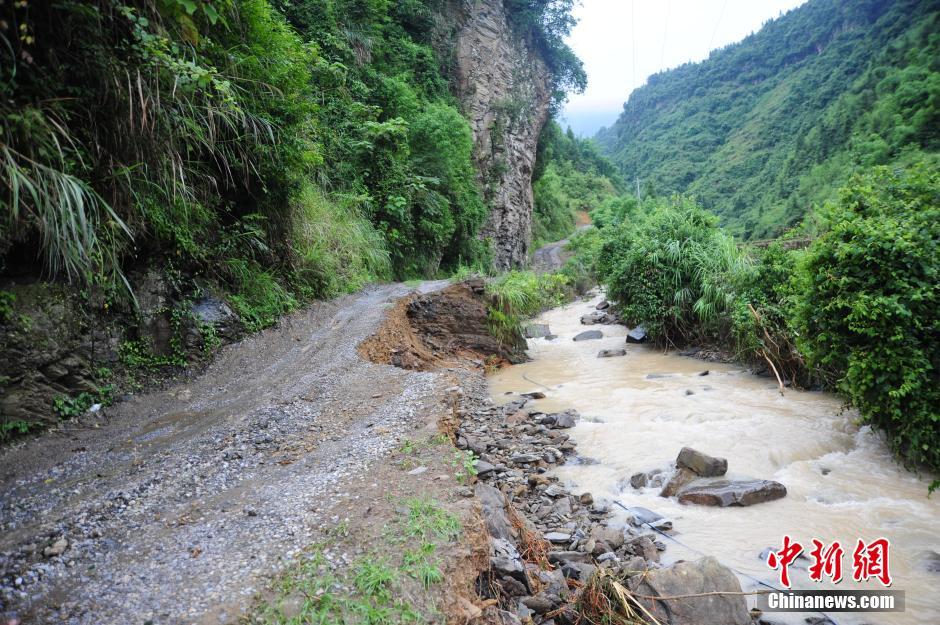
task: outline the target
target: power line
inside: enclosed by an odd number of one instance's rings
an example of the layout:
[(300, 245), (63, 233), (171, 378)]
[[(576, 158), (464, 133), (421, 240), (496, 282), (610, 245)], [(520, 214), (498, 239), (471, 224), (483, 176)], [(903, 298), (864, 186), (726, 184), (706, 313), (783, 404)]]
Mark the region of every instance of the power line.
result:
[(664, 24), (663, 39), (660, 64), (659, 65), (660, 69), (663, 69), (665, 51), (666, 49), (667, 38), (669, 21), (671, 6), (671, 0), (667, 0), (666, 7), (666, 15)]
[(631, 0), (631, 30), (632, 52), (632, 69), (631, 92), (631, 100), (633, 100), (633, 111), (635, 114), (636, 103), (633, 97), (633, 92), (636, 88), (636, 46), (635, 23), (635, 0)]
[(708, 49), (706, 52), (706, 57), (711, 52), (713, 43), (719, 27), (721, 23), (722, 18), (728, 2), (728, 0), (724, 0), (724, 1), (715, 26), (709, 43)]

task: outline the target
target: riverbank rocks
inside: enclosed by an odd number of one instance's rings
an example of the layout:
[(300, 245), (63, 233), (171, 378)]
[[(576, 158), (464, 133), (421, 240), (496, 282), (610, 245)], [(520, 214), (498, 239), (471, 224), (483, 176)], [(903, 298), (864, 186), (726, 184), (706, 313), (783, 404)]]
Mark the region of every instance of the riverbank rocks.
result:
[(603, 310), (607, 310), (610, 306), (610, 302), (607, 300), (603, 300), (600, 302), (595, 306), (596, 310), (603, 311)]
[(638, 325), (628, 332), (626, 340), (627, 343), (645, 343), (648, 339), (647, 332), (643, 325)]
[(677, 496), (679, 502), (683, 504), (693, 504), (724, 507), (733, 506), (747, 506), (779, 499), (785, 497), (787, 493), (785, 486), (778, 482), (767, 480), (696, 480), (680, 489)]
[(602, 358), (621, 357), (626, 356), (626, 350), (622, 348), (617, 349), (604, 349), (599, 351), (597, 355), (598, 358)]
[(608, 324), (612, 324), (616, 322), (616, 318), (608, 313), (600, 310), (583, 316), (579, 319), (582, 325)]
[[(639, 594), (661, 597), (716, 592), (741, 592), (734, 574), (711, 558), (664, 567), (659, 555), (667, 547), (659, 538), (672, 530), (674, 522), (647, 508), (628, 507), (626, 524), (611, 517), (611, 503), (584, 492), (576, 495), (548, 471), (564, 462), (575, 462), (576, 444), (568, 432), (581, 418), (576, 410), (547, 413), (534, 409), (531, 399), (517, 396), (501, 407), (480, 399), (485, 394), (471, 388), (459, 397), (455, 437), (459, 448), (474, 450), (479, 481), (473, 488), (481, 507), (481, 518), (489, 536), (489, 565), (475, 584), (483, 601), (492, 600), (505, 622), (539, 625), (570, 625), (578, 621), (576, 594), (599, 571), (613, 576)], [(649, 608), (663, 624), (717, 623), (736, 625), (750, 622), (741, 595), (711, 595), (704, 597), (646, 601)], [(727, 461), (684, 447), (676, 459), (676, 472), (689, 476), (689, 485), (711, 484), (727, 470)], [(662, 468), (634, 475), (636, 485), (661, 484), (670, 473)]]
[(595, 340), (603, 338), (603, 333), (599, 330), (591, 330), (589, 331), (581, 332), (572, 339), (575, 341)]
[(545, 338), (551, 335), (551, 334), (548, 324), (530, 324), (525, 326), (524, 333), (525, 338)]
[(669, 567), (648, 571), (644, 575), (630, 578), (629, 585), (631, 590), (639, 595), (662, 597), (684, 596), (681, 600), (659, 600), (641, 599), (644, 606), (663, 625), (750, 625), (751, 620), (745, 599), (741, 594), (732, 594), (697, 596), (706, 593), (742, 593), (740, 583), (732, 571), (712, 557), (706, 557), (698, 560), (681, 562)]

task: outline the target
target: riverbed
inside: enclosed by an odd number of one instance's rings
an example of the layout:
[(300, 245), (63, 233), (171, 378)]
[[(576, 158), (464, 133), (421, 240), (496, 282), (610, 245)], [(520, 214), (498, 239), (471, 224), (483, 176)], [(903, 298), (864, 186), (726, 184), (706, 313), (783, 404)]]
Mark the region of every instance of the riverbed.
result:
[[(664, 563), (712, 554), (739, 574), (744, 590), (760, 589), (755, 579), (779, 587), (779, 576), (760, 557), (767, 547), (779, 548), (785, 533), (804, 545), (808, 554), (814, 537), (828, 544), (837, 539), (845, 549), (843, 582), (835, 586), (810, 581), (804, 560), (790, 570), (794, 589), (834, 588), (852, 590), (881, 587), (878, 582), (858, 583), (852, 580), (852, 553), (859, 537), (867, 542), (883, 536), (890, 540), (891, 589), (906, 591), (905, 613), (827, 615), (838, 625), (940, 623), (940, 554), (940, 494), (927, 498), (929, 477), (908, 472), (894, 461), (881, 437), (856, 423), (857, 415), (832, 394), (787, 389), (781, 394), (775, 379), (755, 376), (740, 366), (707, 362), (641, 345), (625, 345), (626, 328), (618, 325), (583, 326), (578, 319), (594, 310), (600, 295), (546, 312), (534, 322), (548, 324), (556, 339), (529, 339), (530, 362), (502, 369), (489, 378), (492, 399), (503, 403), (519, 392), (542, 391), (546, 396), (533, 404), (546, 412), (574, 408), (583, 416), (571, 433), (577, 441), (581, 462), (571, 462), (552, 471), (576, 492), (590, 492), (594, 497), (647, 508), (674, 521), (673, 540), (665, 539)], [(658, 496), (659, 488), (633, 489), (628, 480), (636, 472), (669, 467), (684, 445), (728, 460), (728, 478), (765, 478), (783, 483), (789, 492), (784, 499), (749, 507), (717, 508), (681, 504)], [(807, 614), (767, 614), (772, 623), (803, 623)], [(575, 342), (571, 338), (586, 329), (601, 329), (603, 339)], [(627, 347), (626, 357), (597, 358), (600, 349)]]

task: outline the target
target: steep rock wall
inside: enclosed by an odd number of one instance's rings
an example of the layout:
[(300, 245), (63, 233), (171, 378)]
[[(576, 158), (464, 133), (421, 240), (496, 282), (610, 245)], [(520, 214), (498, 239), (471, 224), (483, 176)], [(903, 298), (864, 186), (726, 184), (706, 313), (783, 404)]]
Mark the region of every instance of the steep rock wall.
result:
[(454, 66), (454, 88), (473, 129), (476, 161), (481, 186), (491, 211), (481, 235), (492, 241), (497, 268), (506, 269), (526, 263), (530, 243), (533, 203), (532, 180), (538, 137), (549, 116), (551, 93), (550, 73), (540, 54), (511, 27), (502, 0), (462, 0), (451, 5), (451, 16), (456, 26), (453, 60)]

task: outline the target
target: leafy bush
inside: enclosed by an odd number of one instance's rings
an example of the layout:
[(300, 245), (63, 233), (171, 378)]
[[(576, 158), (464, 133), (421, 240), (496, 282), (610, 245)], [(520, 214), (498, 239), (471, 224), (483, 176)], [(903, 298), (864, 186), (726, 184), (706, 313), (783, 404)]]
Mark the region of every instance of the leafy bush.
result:
[(499, 340), (509, 344), (520, 331), (521, 323), (527, 318), (531, 317), (546, 309), (563, 303), (567, 297), (568, 278), (561, 274), (539, 274), (529, 271), (509, 271), (487, 284), (486, 291), (492, 301), (489, 310), (490, 332)]
[(760, 366), (768, 365), (781, 382), (793, 383), (805, 388), (815, 385), (819, 376), (808, 367), (796, 344), (795, 333), (792, 328), (793, 306), (793, 277), (796, 271), (798, 250), (786, 250), (780, 242), (775, 242), (763, 249), (750, 249), (746, 251), (753, 260), (753, 270), (739, 275), (734, 303), (730, 311), (731, 334), (730, 343), (741, 360)]
[(836, 376), (838, 387), (859, 410), (863, 420), (886, 432), (892, 448), (907, 461), (940, 470), (940, 298), (940, 171), (921, 166), (899, 173), (882, 167), (854, 179), (841, 193), (840, 202), (829, 205), (822, 215), (827, 228), (808, 251), (801, 267), (796, 292), (796, 322), (800, 347), (812, 363)]
[(471, 129), (466, 119), (451, 105), (438, 102), (429, 104), (413, 123), (409, 131), (410, 149), (415, 170), (421, 174), (424, 187), (432, 192), (417, 196), (419, 211), (415, 239), (416, 247), (423, 250), (425, 256), (444, 261), (445, 266), (454, 266), (464, 260), (473, 261), (480, 251), (474, 247), (476, 236), (486, 217), (486, 208), (476, 182), (472, 160), (473, 142)]
[(649, 213), (642, 219), (625, 222), (612, 230), (599, 255), (598, 267), (610, 297), (617, 302), (622, 314), (629, 323), (643, 323), (653, 337), (667, 344), (679, 345), (692, 341), (725, 340), (730, 332), (728, 313), (734, 305), (736, 293), (735, 285), (745, 280), (744, 274), (753, 270), (749, 259), (739, 251), (732, 238), (717, 227), (717, 218), (699, 207), (690, 198), (676, 197), (667, 201), (648, 201), (643, 207)]

